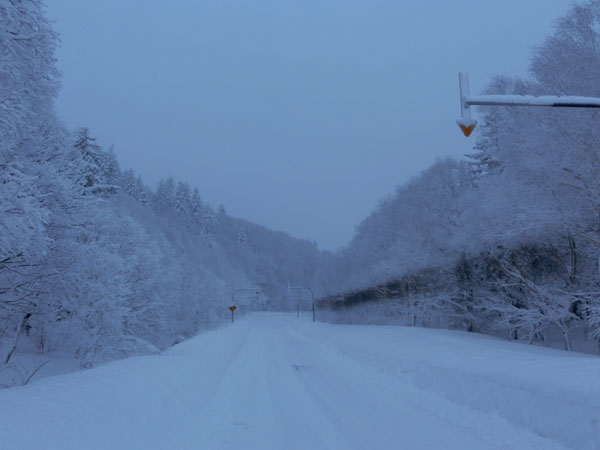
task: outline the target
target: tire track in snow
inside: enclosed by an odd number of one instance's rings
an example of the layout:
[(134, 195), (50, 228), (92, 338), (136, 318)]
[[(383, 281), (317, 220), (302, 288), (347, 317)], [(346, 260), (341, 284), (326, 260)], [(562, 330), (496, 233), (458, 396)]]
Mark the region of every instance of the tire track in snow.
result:
[(296, 371), (289, 362), (287, 351), (281, 340), (280, 325), (272, 327), (268, 322), (264, 328), (257, 327), (248, 334), (244, 348), (231, 363), (210, 401), (202, 411), (203, 444), (206, 448), (217, 449), (289, 449), (334, 449), (363, 450), (348, 440), (345, 429), (340, 429), (306, 393), (304, 386), (296, 375)]
[[(335, 342), (324, 342), (306, 334), (305, 330), (311, 329), (300, 324), (287, 329), (286, 334), (289, 341), (289, 347), (294, 349), (293, 358), (294, 364), (312, 367), (310, 371), (305, 371), (304, 378), (315, 396), (322, 403), (331, 402), (331, 399), (355, 398), (355, 404), (372, 405), (371, 416), (388, 409), (391, 415), (395, 410), (399, 413), (408, 408), (415, 413), (413, 417), (420, 416), (429, 417), (429, 426), (422, 430), (426, 433), (434, 431), (438, 423), (471, 437), (476, 448), (489, 449), (519, 449), (523, 448), (545, 450), (566, 448), (556, 441), (542, 437), (527, 429), (516, 427), (505, 419), (494, 413), (483, 413), (464, 406), (453, 403), (448, 399), (419, 388), (413, 385), (409, 377), (401, 372), (396, 374), (382, 373), (358, 358), (352, 358), (349, 352), (341, 352)], [(415, 438), (409, 448), (429, 448)], [(377, 422), (386, 422), (393, 426), (384, 413)], [(339, 411), (339, 405), (330, 403), (327, 407)], [(369, 446), (378, 437), (371, 435)], [(362, 378), (362, 383), (356, 383), (356, 377)], [(402, 427), (402, 423), (397, 423), (395, 428)], [(402, 439), (402, 433), (395, 433)], [(331, 394), (338, 390), (337, 396)], [(409, 430), (405, 436), (415, 430)]]

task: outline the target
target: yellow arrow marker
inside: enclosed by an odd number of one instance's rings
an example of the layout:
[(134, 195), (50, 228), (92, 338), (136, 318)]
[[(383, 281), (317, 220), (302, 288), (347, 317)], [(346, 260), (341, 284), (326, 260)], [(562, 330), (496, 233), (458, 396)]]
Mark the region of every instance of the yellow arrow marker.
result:
[(475, 127), (475, 125), (466, 126), (462, 125), (459, 124), (459, 126), (462, 131), (466, 137), (469, 137), (474, 129)]
[(477, 121), (473, 120), (469, 120), (461, 119), (456, 122), (466, 137), (468, 137), (471, 135), (477, 124)]

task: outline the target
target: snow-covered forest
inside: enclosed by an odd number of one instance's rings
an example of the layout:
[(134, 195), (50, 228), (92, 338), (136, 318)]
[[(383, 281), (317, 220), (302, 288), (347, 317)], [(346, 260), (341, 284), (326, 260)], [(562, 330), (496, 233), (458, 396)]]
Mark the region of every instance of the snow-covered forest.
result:
[[(43, 13), (43, 4), (37, 0), (0, 2), (1, 85), (0, 89), (0, 335), (10, 355), (19, 339), (29, 339), (38, 352), (69, 351), (86, 363), (164, 348), (227, 319), (233, 289), (256, 286), (259, 298), (251, 307), (284, 309), (287, 284), (305, 284), (313, 275), (320, 257), (316, 246), (232, 217), (202, 201), (200, 193), (185, 182), (167, 178), (153, 191), (130, 170), (120, 170), (114, 151), (101, 148), (87, 127), (69, 133), (52, 107), (60, 83), (53, 55), (59, 40)], [(243, 292), (234, 299), (239, 305), (248, 301)], [(1, 361), (7, 364), (12, 356), (4, 354)]]
[[(339, 287), (326, 302), (342, 317), (355, 310), (346, 320), (371, 321), (394, 315), (409, 324), (447, 326), (472, 331), (499, 333), (510, 338), (544, 342), (554, 335), (561, 336), (565, 349), (571, 349), (573, 336), (583, 337), (584, 342), (600, 340), (600, 260), (600, 189), (598, 183), (600, 164), (599, 112), (590, 109), (481, 107), (482, 122), (473, 152), (461, 161), (446, 159), (439, 161), (384, 200), (372, 214), (361, 223), (353, 240), (339, 255), (333, 278)], [(528, 80), (499, 76), (487, 88), (488, 94), (573, 95), (600, 97), (600, 1), (591, 1), (573, 7), (557, 23), (554, 33), (533, 51)]]
[[(165, 177), (155, 188), (145, 185), (140, 175), (119, 167), (115, 151), (100, 146), (89, 129), (66, 130), (52, 105), (61, 85), (54, 54), (59, 42), (39, 0), (0, 0), (0, 334), (4, 352), (0, 364), (8, 364), (21, 341), (27, 341), (39, 354), (59, 350), (72, 354), (86, 365), (134, 354), (155, 352), (229, 319), (231, 301), (248, 309), (291, 310), (309, 308), (308, 287), (314, 292), (320, 320), (399, 323), (453, 328), (495, 334), (533, 342), (550, 342), (558, 335), (566, 349), (588, 349), (600, 339), (600, 188), (597, 175), (600, 165), (600, 116), (596, 110), (509, 108), (481, 109), (479, 132), (472, 154), (462, 160), (442, 159), (390, 195), (358, 227), (352, 241), (336, 254), (319, 251), (316, 245), (228, 215), (224, 207), (207, 204), (192, 183)], [(600, 97), (600, 2), (595, 0), (571, 8), (550, 36), (533, 52), (528, 80), (499, 76), (489, 84), (488, 93), (575, 95)], [(237, 289), (252, 288), (256, 293), (232, 298)]]

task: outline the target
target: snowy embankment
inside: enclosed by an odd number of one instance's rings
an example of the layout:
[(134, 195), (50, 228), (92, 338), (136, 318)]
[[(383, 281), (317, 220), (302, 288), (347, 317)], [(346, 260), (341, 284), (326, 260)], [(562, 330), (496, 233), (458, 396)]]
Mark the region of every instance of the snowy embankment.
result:
[(42, 380), (32, 385), (0, 391), (0, 441), (3, 449), (198, 449), (413, 449), (579, 449), (600, 449), (600, 358), (508, 343), (494, 338), (458, 332), (414, 328), (317, 324), (288, 315), (256, 314), (223, 329), (201, 335), (156, 356), (132, 358), (87, 371)]

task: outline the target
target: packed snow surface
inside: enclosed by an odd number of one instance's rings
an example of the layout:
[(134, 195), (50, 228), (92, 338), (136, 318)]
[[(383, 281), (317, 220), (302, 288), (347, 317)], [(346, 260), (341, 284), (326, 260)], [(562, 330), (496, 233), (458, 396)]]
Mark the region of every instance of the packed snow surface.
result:
[(184, 342), (157, 356), (138, 357), (116, 362), (94, 369), (45, 379), (28, 386), (0, 391), (0, 443), (2, 449), (211, 449), (312, 449), (422, 449), (517, 450), (600, 449), (600, 358), (505, 342), (491, 337), (451, 331), (381, 326), (347, 326), (322, 324), (285, 314), (254, 314), (234, 324)]

